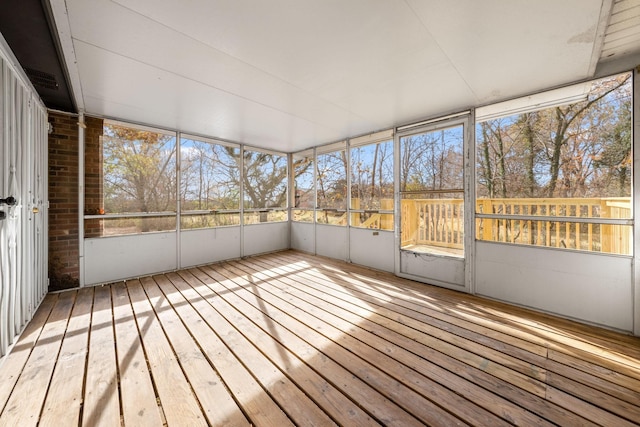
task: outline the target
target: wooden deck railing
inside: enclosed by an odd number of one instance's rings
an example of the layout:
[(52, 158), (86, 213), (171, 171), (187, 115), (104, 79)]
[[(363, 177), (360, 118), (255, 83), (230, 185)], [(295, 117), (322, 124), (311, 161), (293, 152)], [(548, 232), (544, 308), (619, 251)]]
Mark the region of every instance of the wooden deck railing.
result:
[(464, 226), (463, 199), (403, 199), (401, 205), (401, 213), (402, 223), (401, 228), (402, 246), (414, 244), (435, 246), (459, 249), (463, 249)]
[[(550, 247), (558, 247), (619, 254), (631, 254), (631, 227), (627, 225), (597, 224), (597, 218), (618, 219), (631, 219), (631, 199), (624, 198), (532, 198), (510, 199), (478, 199), (476, 206), (477, 213), (486, 214), (511, 215), (524, 215), (526, 219), (508, 218), (477, 218), (476, 235), (480, 240)], [(463, 232), (464, 228), (463, 201), (459, 199), (406, 199), (401, 202), (402, 216), (402, 246), (411, 245), (427, 245), (450, 248), (463, 248)], [(551, 216), (572, 217), (584, 219), (593, 218), (593, 222), (562, 220), (555, 221), (543, 219), (537, 221), (534, 216)]]
[[(393, 230), (394, 226), (394, 215), (391, 213), (365, 212), (365, 215), (361, 216), (361, 213), (357, 212), (351, 214), (351, 225), (356, 227), (365, 228), (385, 230)], [(389, 211), (393, 211), (394, 207), (394, 199), (380, 199), (380, 210)], [(351, 202), (351, 209), (361, 209), (360, 200), (352, 197)]]

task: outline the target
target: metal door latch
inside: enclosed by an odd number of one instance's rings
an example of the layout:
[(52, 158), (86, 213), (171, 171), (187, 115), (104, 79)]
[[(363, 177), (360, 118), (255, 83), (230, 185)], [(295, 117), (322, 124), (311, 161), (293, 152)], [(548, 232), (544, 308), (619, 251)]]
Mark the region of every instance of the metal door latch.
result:
[(1, 205), (5, 204), (9, 206), (13, 206), (17, 204), (17, 200), (12, 196), (9, 196), (9, 197), (2, 199), (0, 199), (0, 205)]

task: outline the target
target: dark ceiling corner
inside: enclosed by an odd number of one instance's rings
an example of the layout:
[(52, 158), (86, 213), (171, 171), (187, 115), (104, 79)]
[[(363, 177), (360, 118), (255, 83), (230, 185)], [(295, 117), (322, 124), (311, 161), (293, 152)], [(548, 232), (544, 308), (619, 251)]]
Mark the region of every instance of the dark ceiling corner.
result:
[(1, 0), (0, 5), (0, 31), (25, 71), (31, 82), (45, 104), (49, 108), (69, 112), (77, 112), (70, 90), (62, 59), (60, 55), (42, 2), (48, 0)]

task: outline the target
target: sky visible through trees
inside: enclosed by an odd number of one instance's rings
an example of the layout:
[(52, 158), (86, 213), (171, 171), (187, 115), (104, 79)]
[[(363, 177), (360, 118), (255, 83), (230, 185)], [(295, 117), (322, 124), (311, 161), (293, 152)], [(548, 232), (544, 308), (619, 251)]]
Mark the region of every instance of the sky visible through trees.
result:
[(490, 120), (477, 124), (477, 197), (502, 198), (547, 197), (628, 197), (631, 191), (631, 96), (632, 88), (630, 73), (592, 82), (592, 89), (581, 102)]

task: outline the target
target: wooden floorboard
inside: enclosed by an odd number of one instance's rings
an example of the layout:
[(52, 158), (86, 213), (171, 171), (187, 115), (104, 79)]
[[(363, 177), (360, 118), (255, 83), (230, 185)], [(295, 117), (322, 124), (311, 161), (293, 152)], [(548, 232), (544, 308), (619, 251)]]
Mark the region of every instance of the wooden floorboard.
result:
[(0, 363), (0, 426), (56, 425), (171, 426), (260, 426), (489, 425), (640, 426), (640, 339), (517, 307), (411, 281), (355, 265), (293, 251), (286, 251), (89, 288), (48, 295), (12, 350)]
[(88, 350), (89, 337), (94, 289), (86, 288), (79, 291), (65, 332), (60, 352), (57, 359), (55, 368), (44, 405), (40, 422), (41, 425), (73, 425), (77, 424), (82, 405), (83, 397), (84, 375)]

